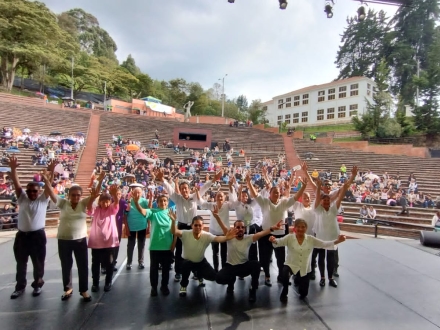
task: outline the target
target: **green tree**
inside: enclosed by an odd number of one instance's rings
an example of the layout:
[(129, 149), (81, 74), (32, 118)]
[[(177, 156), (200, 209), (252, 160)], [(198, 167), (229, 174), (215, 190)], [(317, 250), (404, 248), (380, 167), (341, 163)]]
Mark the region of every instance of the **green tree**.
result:
[(140, 75), (141, 71), (136, 65), (136, 63), (134, 59), (130, 53), (127, 58), (120, 66), (124, 68), (134, 76)]
[(379, 125), (377, 132), (377, 136), (381, 138), (397, 138), (401, 137), (402, 133), (402, 128), (401, 126), (395, 118), (388, 118), (380, 124)]
[(388, 36), (390, 28), (388, 26), (388, 19), (384, 11), (376, 12), (371, 9), (367, 12), (365, 20), (359, 22), (356, 17), (351, 17), (347, 18), (347, 26), (344, 31), (341, 41), (342, 44), (339, 49), (335, 63), (337, 67), (340, 71), (338, 79), (342, 79), (357, 76), (365, 76), (370, 78), (374, 78), (380, 59), (384, 56), (384, 52), (388, 44)]
[(236, 100), (236, 104), (239, 110), (242, 111), (247, 111), (248, 107), (248, 101), (246, 96), (244, 95), (239, 95)]
[(258, 124), (263, 122), (264, 112), (262, 109), (263, 107), (261, 101), (261, 99), (255, 99), (257, 100), (252, 100), (251, 105), (250, 105), (248, 110), (249, 118), (254, 124)]
[[(51, 63), (59, 61), (64, 55), (65, 48), (71, 40), (69, 36), (65, 31), (61, 29), (57, 23), (56, 16), (41, 2), (34, 2), (22, 0), (4, 0), (0, 2), (0, 77), (4, 88), (11, 91), (17, 68), (22, 60), (23, 67), (27, 62), (29, 69), (31, 61), (33, 69), (44, 62)], [(74, 51), (75, 46), (73, 42), (68, 51)]]

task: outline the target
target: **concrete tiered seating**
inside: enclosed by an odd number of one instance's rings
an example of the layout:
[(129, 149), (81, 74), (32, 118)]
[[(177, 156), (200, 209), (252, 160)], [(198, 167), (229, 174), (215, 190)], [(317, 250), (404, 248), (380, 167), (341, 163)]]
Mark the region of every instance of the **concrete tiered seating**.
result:
[[(90, 118), (90, 114), (80, 112), (76, 113), (36, 107), (31, 104), (17, 104), (0, 101), (0, 113), (1, 119), (0, 123), (1, 127), (6, 126), (22, 129), (26, 126), (31, 130), (31, 134), (38, 132), (42, 135), (49, 135), (50, 132), (57, 131), (67, 135), (73, 134), (81, 132), (87, 135)], [(33, 175), (45, 167), (43, 166), (33, 165), (30, 157), (36, 153), (31, 149), (25, 149), (20, 146), (20, 153), (13, 154), (18, 158), (21, 165), (18, 169), (19, 178), (22, 184), (25, 184), (33, 179)], [(58, 220), (58, 211), (49, 211), (47, 218), (47, 226), (56, 225)], [(0, 200), (0, 208), (5, 203), (10, 203), (10, 200)]]

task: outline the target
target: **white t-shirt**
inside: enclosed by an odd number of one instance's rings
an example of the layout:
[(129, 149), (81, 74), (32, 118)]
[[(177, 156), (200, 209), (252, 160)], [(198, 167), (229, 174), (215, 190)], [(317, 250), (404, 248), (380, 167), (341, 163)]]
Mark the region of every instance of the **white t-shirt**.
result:
[[(229, 211), (233, 209), (234, 202), (224, 202), (218, 212), (220, 218), (224, 224), (229, 230), (230, 224)], [(214, 216), (210, 213), (210, 221), (209, 232), (215, 235), (222, 235), (224, 234), (217, 221)], [(214, 206), (218, 204), (215, 202), (207, 202), (202, 199), (198, 202), (202, 209), (213, 211)]]
[(18, 204), (20, 208), (18, 215), (18, 221), (17, 226), (19, 231), (27, 232), (39, 230), (45, 228), (46, 212), (48, 203), (48, 199), (43, 192), (35, 201), (31, 201), (23, 190), (18, 199)]
[(75, 240), (87, 237), (86, 208), (89, 201), (90, 197), (81, 200), (78, 204), (74, 210), (72, 207), (70, 201), (57, 197), (57, 205), (60, 210), (60, 218), (57, 236), (58, 239), (67, 240)]
[(340, 233), (339, 225), (337, 221), (337, 217), (338, 211), (336, 204), (332, 204), (327, 212), (320, 204), (315, 210), (315, 214), (316, 216), (314, 228), (314, 232), (316, 233), (316, 238), (320, 239), (324, 241), (332, 241), (337, 239)]
[(242, 264), (248, 261), (249, 249), (253, 241), (253, 235), (244, 235), (243, 239), (239, 240), (235, 238), (231, 240), (227, 241), (227, 263), (231, 265), (237, 265)]
[[(293, 206), (295, 202), (294, 196), (289, 198), (283, 198), (279, 200), (277, 204), (272, 203), (269, 198), (265, 198), (259, 195), (255, 198), (256, 202), (260, 205), (263, 215), (262, 228), (264, 230), (268, 229), (272, 226), (276, 225), (280, 220), (284, 221), (286, 217), (285, 213), (289, 207)], [(286, 230), (282, 229), (283, 230), (277, 230), (272, 233), (274, 235), (284, 235)]]
[(201, 262), (204, 258), (204, 254), (206, 249), (215, 238), (216, 236), (208, 232), (202, 231), (201, 236), (198, 240), (194, 238), (192, 230), (183, 230), (181, 239), (183, 247), (183, 258), (196, 263)]
[(306, 208), (302, 203), (297, 201), (293, 205), (292, 209), (294, 213), (295, 219), (302, 219), (306, 221), (307, 225), (307, 230), (306, 234), (308, 235), (312, 235), (314, 234), (313, 230), (315, 222), (315, 213), (313, 208), (311, 207)]

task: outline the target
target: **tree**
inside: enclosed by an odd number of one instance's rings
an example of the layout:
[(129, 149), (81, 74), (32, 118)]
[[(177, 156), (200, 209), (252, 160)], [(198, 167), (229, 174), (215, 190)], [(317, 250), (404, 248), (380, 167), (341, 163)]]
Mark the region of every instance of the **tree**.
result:
[(236, 100), (236, 104), (239, 110), (242, 111), (247, 111), (248, 107), (248, 103), (247, 98), (245, 95), (239, 95)]
[(136, 76), (140, 74), (141, 72), (139, 68), (136, 65), (134, 58), (133, 58), (130, 53), (127, 58), (120, 66), (124, 68), (134, 76)]
[[(60, 60), (64, 55), (65, 47), (70, 40), (70, 36), (58, 26), (55, 15), (42, 3), (22, 0), (2, 0), (0, 4), (0, 77), (4, 88), (11, 91), (17, 68), (20, 62), (27, 63), (33, 62), (33, 67), (44, 62), (55, 62)], [(74, 51), (75, 44), (72, 44), (69, 51)]]
[(254, 124), (258, 124), (263, 122), (264, 112), (262, 109), (263, 107), (260, 99), (255, 99), (257, 100), (252, 100), (251, 105), (250, 105), (248, 110), (249, 118)]
[(388, 21), (384, 11), (376, 12), (370, 9), (367, 14), (365, 20), (359, 22), (356, 17), (351, 17), (347, 18), (347, 28), (345, 28), (341, 41), (342, 44), (339, 49), (335, 63), (340, 70), (338, 79), (342, 79), (357, 76), (365, 76), (371, 78), (375, 77), (377, 66), (384, 54), (387, 44), (388, 37), (389, 32)]
[(402, 133), (402, 128), (401, 126), (395, 118), (387, 118), (385, 121), (380, 124), (379, 125), (377, 132), (377, 136), (381, 138), (397, 138), (401, 137)]
[(428, 53), (434, 38), (435, 29), (440, 11), (437, 0), (420, 0), (411, 2), (411, 6), (401, 6), (390, 23), (394, 24), (392, 43), (394, 47), (388, 57), (388, 62), (392, 66), (394, 77), (392, 87), (394, 94), (400, 95), (401, 99), (404, 104), (414, 105), (414, 101), (416, 92), (416, 85), (413, 78), (417, 71), (417, 61), (420, 61), (420, 70), (426, 70), (428, 65)]

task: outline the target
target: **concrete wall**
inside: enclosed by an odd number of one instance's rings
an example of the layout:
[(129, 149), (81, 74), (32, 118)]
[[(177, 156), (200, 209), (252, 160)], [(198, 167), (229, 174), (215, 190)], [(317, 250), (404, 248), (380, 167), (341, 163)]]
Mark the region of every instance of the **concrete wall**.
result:
[[(371, 152), (379, 154), (385, 154), (406, 155), (412, 157), (429, 158), (429, 152), (427, 148), (423, 147), (413, 147), (415, 146), (405, 144), (401, 145), (369, 145), (367, 141), (336, 142), (326, 140), (321, 143), (334, 144), (339, 146), (353, 150), (358, 150), (366, 152)], [(319, 137), (317, 141), (321, 142)], [(321, 138), (324, 139), (332, 139), (330, 138)]]
[(189, 122), (192, 123), (214, 124), (216, 124), (225, 125), (223, 124), (229, 125), (230, 122), (234, 122), (234, 119), (230, 118), (214, 116), (200, 116), (196, 115), (189, 118)]

